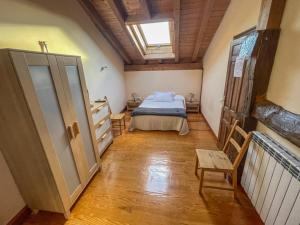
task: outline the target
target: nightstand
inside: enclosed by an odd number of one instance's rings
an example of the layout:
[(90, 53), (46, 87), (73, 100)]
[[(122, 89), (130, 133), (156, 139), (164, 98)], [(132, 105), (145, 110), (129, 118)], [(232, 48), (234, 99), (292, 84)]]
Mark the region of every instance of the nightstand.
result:
[(189, 102), (191, 101), (186, 101), (186, 112), (194, 112), (198, 113), (200, 109), (200, 102), (198, 101), (193, 101)]
[(143, 101), (139, 101), (129, 100), (127, 102), (127, 111), (131, 111), (138, 107), (142, 102)]

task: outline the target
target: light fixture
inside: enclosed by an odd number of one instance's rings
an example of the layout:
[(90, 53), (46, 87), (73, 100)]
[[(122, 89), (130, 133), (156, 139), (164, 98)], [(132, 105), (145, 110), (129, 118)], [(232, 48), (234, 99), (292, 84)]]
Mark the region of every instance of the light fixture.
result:
[(189, 93), (188, 98), (189, 102), (192, 102), (195, 95), (194, 93)]
[(108, 68), (108, 66), (103, 66), (100, 68), (100, 72), (104, 71), (103, 70)]

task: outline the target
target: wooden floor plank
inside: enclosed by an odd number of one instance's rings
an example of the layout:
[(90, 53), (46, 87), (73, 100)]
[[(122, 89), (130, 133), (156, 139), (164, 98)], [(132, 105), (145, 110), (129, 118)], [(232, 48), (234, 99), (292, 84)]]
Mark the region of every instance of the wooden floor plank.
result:
[[(244, 193), (240, 191), (238, 195), (239, 201), (235, 201), (232, 192), (219, 190), (204, 189), (202, 198), (198, 193), (199, 180), (194, 174), (195, 148), (216, 149), (216, 143), (215, 138), (202, 116), (198, 114), (189, 114), (189, 123), (192, 131), (186, 136), (178, 136), (177, 132), (142, 131), (126, 132), (115, 138), (113, 143), (103, 157), (102, 171), (96, 175), (71, 211), (71, 215), (68, 221), (64, 220), (63, 216), (58, 214), (43, 212), (31, 216), (24, 224), (29, 225), (43, 224), (48, 225), (58, 225), (62, 224), (69, 225), (170, 225), (201, 225), (214, 224), (247, 225), (262, 224), (254, 209)], [(207, 172), (204, 178), (207, 185), (216, 183), (221, 186), (229, 185), (223, 180), (223, 174), (218, 174)], [(128, 124), (130, 115), (126, 114), (126, 119)]]

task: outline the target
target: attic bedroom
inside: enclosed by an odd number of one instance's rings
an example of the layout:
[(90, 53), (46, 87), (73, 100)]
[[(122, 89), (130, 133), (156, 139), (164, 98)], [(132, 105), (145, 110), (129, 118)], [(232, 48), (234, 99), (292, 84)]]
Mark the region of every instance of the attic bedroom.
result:
[(0, 0), (0, 171), (0, 225), (66, 225), (70, 224), (91, 225), (201, 225), (252, 225), (257, 224), (300, 225), (300, 64), (300, 2), (296, 0), (57, 0)]

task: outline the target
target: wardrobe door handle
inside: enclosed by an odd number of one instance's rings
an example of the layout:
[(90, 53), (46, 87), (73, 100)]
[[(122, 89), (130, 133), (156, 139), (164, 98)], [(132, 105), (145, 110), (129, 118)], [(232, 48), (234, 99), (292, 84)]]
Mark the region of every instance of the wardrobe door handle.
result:
[(80, 133), (80, 131), (79, 126), (77, 121), (75, 121), (72, 126), (75, 138), (79, 133)]
[(67, 129), (68, 136), (71, 141), (74, 137), (74, 135), (73, 130), (71, 126), (68, 126)]

